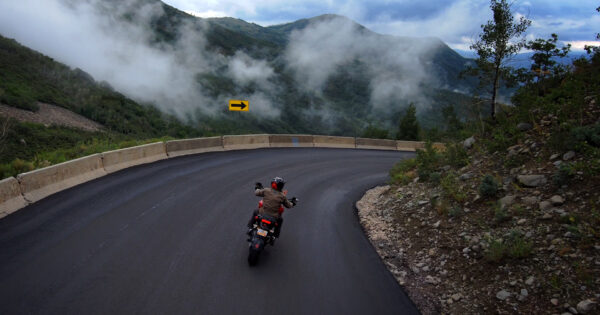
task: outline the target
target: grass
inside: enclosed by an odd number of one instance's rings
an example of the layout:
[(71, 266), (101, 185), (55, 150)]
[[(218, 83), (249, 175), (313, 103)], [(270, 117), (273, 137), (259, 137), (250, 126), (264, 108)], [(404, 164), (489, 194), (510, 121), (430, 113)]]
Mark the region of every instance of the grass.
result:
[(508, 258), (517, 259), (522, 259), (530, 256), (533, 250), (533, 243), (524, 239), (520, 232), (512, 231), (506, 240), (500, 240), (494, 239), (489, 242), (489, 247), (484, 254), (484, 257), (486, 261), (494, 263), (499, 263)]
[(390, 184), (398, 184), (403, 185), (407, 184), (411, 181), (416, 177), (416, 172), (413, 172), (417, 165), (417, 161), (416, 158), (406, 159), (399, 162), (395, 164), (389, 172), (390, 176)]
[(8, 163), (0, 164), (0, 179), (18, 175), (35, 169), (57, 164), (81, 157), (103, 152), (136, 146), (149, 143), (172, 140), (172, 137), (164, 137), (160, 138), (155, 138), (140, 140), (134, 139), (124, 140), (116, 142), (111, 139), (101, 138), (102, 139), (95, 138), (89, 141), (85, 141), (68, 148), (62, 148), (50, 151), (43, 151), (38, 153), (30, 160), (24, 160), (17, 158)]
[(463, 190), (458, 183), (458, 179), (455, 173), (450, 172), (441, 180), (440, 184), (445, 196), (451, 198), (455, 201), (460, 203), (466, 200), (466, 195)]

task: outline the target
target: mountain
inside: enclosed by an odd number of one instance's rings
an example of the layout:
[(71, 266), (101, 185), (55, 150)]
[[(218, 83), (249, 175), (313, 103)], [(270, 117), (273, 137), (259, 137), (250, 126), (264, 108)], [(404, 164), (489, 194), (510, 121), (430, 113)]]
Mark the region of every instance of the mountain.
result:
[[(426, 126), (437, 126), (440, 107), (450, 105), (461, 107), (475, 83), (471, 80), (460, 79), (458, 75), (469, 62), (437, 38), (398, 37), (378, 34), (343, 16), (324, 15), (280, 25), (265, 27), (233, 18), (197, 18), (156, 0), (98, 1), (75, 0), (73, 6), (61, 11), (78, 23), (97, 20), (105, 29), (94, 29), (95, 23), (80, 31), (93, 29), (92, 33), (82, 33), (83, 47), (106, 43), (108, 53), (99, 53), (78, 64), (67, 55), (59, 59), (75, 68), (91, 81), (108, 81), (100, 85), (114, 87), (116, 95), (136, 104), (143, 103), (142, 109), (158, 108), (206, 134), (265, 132), (311, 133), (358, 136), (371, 124), (394, 132), (398, 117), (411, 102), (417, 105), (419, 115)], [(71, 108), (89, 118), (107, 123), (106, 105), (96, 105), (91, 101), (76, 105), (58, 97), (46, 98), (42, 92), (46, 89), (55, 92), (69, 87), (43, 84), (32, 89), (38, 92), (26, 94), (36, 100), (45, 100), (64, 107)], [(250, 113), (228, 113), (226, 105), (229, 99), (250, 99)], [(34, 75), (41, 70), (13, 58), (9, 61), (16, 67), (26, 68)], [(152, 68), (154, 62), (142, 64), (138, 59), (144, 60), (149, 56), (156, 57), (160, 67)], [(36, 81), (30, 77), (19, 81), (23, 87)], [(74, 17), (82, 12), (88, 15), (78, 18)], [(44, 53), (43, 44), (38, 49)], [(132, 119), (136, 115), (124, 115)]]
[(199, 136), (203, 134), (197, 129), (182, 123), (174, 116), (166, 114), (147, 104), (141, 104), (115, 91), (107, 82), (98, 82), (81, 69), (73, 69), (46, 56), (21, 45), (14, 40), (0, 36), (0, 103), (26, 110), (37, 111), (41, 103), (55, 104), (70, 111), (54, 110), (46, 121), (73, 112), (92, 120), (102, 125), (101, 131), (91, 131), (87, 129), (14, 121), (0, 115), (0, 179), (36, 168), (89, 154), (117, 148), (120, 143), (131, 146), (141, 140), (168, 136), (178, 138)]

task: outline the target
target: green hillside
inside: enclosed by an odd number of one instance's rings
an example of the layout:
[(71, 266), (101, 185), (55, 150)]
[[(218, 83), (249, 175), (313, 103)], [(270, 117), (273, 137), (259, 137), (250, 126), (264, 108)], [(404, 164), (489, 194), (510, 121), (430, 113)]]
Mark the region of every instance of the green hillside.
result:
[(142, 105), (113, 90), (107, 82), (97, 82), (88, 74), (80, 69), (73, 69), (50, 58), (27, 48), (10, 39), (0, 36), (0, 101), (6, 105), (36, 111), (38, 101), (58, 105), (95, 121), (103, 125), (112, 132), (139, 137), (154, 137), (168, 135), (183, 137), (195, 133), (194, 129), (179, 122), (175, 117), (167, 115), (150, 106)]
[[(194, 83), (200, 92), (217, 104), (235, 97), (243, 97), (257, 93), (264, 96), (274, 106), (277, 115), (269, 115), (254, 111), (247, 113), (230, 113), (225, 106), (215, 112), (206, 112), (200, 107), (178, 118), (160, 111), (157, 107), (168, 108), (179, 104), (143, 104), (114, 89), (109, 82), (98, 82), (83, 69), (73, 69), (46, 56), (21, 45), (17, 41), (0, 36), (0, 103), (36, 112), (38, 101), (60, 106), (102, 124), (105, 128), (104, 132), (87, 132), (56, 126), (47, 127), (28, 123), (10, 122), (8, 130), (0, 139), (0, 163), (10, 164), (19, 159), (18, 166), (4, 167), (12, 173), (24, 161), (32, 167), (38, 167), (95, 152), (130, 145), (162, 137), (178, 138), (208, 135), (254, 133), (304, 133), (355, 136), (363, 136), (371, 130), (382, 130), (389, 138), (395, 135), (399, 118), (409, 104), (416, 102), (420, 123), (427, 128), (437, 126), (443, 119), (439, 107), (456, 106), (459, 117), (466, 117), (470, 97), (454, 91), (469, 91), (474, 84), (470, 80), (459, 79), (459, 74), (468, 62), (438, 39), (397, 37), (379, 35), (344, 17), (333, 15), (324, 15), (280, 25), (265, 27), (232, 18), (199, 19), (156, 0), (140, 0), (123, 8), (121, 1), (108, 0), (95, 3), (98, 13), (106, 17), (151, 30), (147, 45), (162, 52), (173, 52), (186, 32), (198, 32), (206, 41), (206, 52), (218, 57), (210, 69), (198, 70)], [(373, 56), (358, 55), (337, 65), (318, 91), (306, 90), (286, 57), (291, 36), (322, 22), (330, 22), (335, 20), (350, 24), (357, 33), (402, 49), (398, 51), (398, 58), (402, 57), (403, 51), (415, 45), (430, 45), (433, 49), (418, 57), (433, 80), (414, 87), (423, 92), (418, 100), (397, 96), (386, 99), (380, 104), (372, 104), (371, 91), (378, 87), (374, 80), (376, 75), (371, 64)], [(273, 88), (265, 88), (256, 82), (241, 84), (231, 77), (228, 61), (240, 53), (266, 64), (273, 72), (267, 83)], [(163, 13), (149, 20), (139, 17), (137, 8), (148, 4), (161, 6)], [(389, 69), (387, 83), (408, 78), (413, 74)], [(384, 55), (382, 47), (371, 47), (372, 51), (383, 59), (393, 57)], [(0, 121), (7, 125), (5, 118), (0, 117)]]
[[(398, 123), (388, 118), (403, 111), (415, 99), (395, 97), (389, 100), (390, 105), (385, 105), (391, 110), (382, 115), (374, 109), (369, 98), (370, 90), (378, 88), (373, 81), (375, 73), (364, 66), (373, 62), (360, 56), (340, 65), (324, 84), (323, 93), (307, 92), (300, 87), (294, 70), (289, 67), (285, 56), (291, 35), (296, 31), (301, 31), (320, 22), (342, 21), (356, 28), (357, 32), (382, 43), (387, 47), (373, 47), (373, 52), (382, 54), (381, 59), (391, 58), (383, 55), (388, 47), (401, 47), (396, 57), (401, 58), (405, 50), (421, 45), (432, 46), (431, 50), (420, 58), (431, 81), (419, 87), (432, 97), (421, 98), (418, 107), (431, 109), (418, 111), (421, 117), (427, 117), (441, 106), (454, 102), (460, 102), (461, 98), (453, 100), (453, 90), (470, 91), (476, 83), (471, 79), (460, 79), (459, 75), (469, 61), (462, 57), (438, 39), (398, 37), (377, 34), (343, 16), (328, 14), (284, 24), (265, 27), (233, 18), (197, 18), (156, 0), (138, 0), (140, 4), (159, 4), (165, 13), (154, 18), (149, 25), (155, 35), (152, 44), (161, 49), (168, 45), (174, 45), (183, 36), (182, 25), (186, 25), (185, 33), (191, 29), (202, 34), (207, 39), (207, 50), (220, 55), (232, 56), (241, 51), (256, 60), (266, 60), (275, 73), (269, 81), (278, 87), (277, 91), (267, 91), (270, 103), (279, 104), (281, 116), (275, 119), (249, 115), (239, 116), (226, 115), (210, 116), (200, 114), (203, 120), (197, 122), (202, 128), (207, 127), (211, 132), (234, 133), (240, 131), (228, 128), (228, 122), (220, 126), (220, 121), (235, 121), (234, 125), (247, 126), (242, 129), (258, 132), (284, 131), (338, 134), (353, 136), (358, 134), (371, 123), (387, 128), (392, 128)], [(215, 70), (197, 73), (198, 89), (207, 92), (213, 99), (224, 99), (264, 92), (258, 85), (238, 86), (227, 74), (229, 68), (227, 64), (214, 64)], [(389, 73), (391, 81), (405, 78), (412, 73), (399, 71)], [(315, 112), (329, 112), (334, 118), (323, 121), (315, 120)], [(105, 13), (113, 15), (121, 10), (110, 10), (111, 6), (118, 5), (118, 1), (110, 1), (104, 5)], [(138, 26), (140, 19), (132, 18), (136, 13), (130, 15), (114, 17), (125, 19)], [(431, 119), (424, 119), (426, 126), (433, 126)]]
[(27, 48), (10, 39), (0, 36), (0, 103), (26, 110), (36, 111), (40, 102), (58, 105), (99, 123), (106, 127), (104, 132), (92, 132), (58, 126), (44, 126), (39, 124), (19, 122), (0, 116), (0, 179), (8, 176), (37, 167), (44, 166), (89, 154), (146, 142), (150, 139), (166, 137), (181, 138), (203, 135), (199, 129), (182, 123), (173, 116), (165, 114), (152, 106), (140, 104), (115, 91), (105, 82), (97, 82), (88, 74), (80, 69), (73, 69), (50, 58)]

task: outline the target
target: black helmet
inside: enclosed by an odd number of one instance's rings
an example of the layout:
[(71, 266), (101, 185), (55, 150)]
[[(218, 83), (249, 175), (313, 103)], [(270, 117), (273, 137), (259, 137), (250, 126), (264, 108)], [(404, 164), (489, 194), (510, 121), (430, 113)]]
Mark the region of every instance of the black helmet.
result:
[(281, 177), (274, 177), (271, 182), (271, 186), (272, 188), (277, 190), (280, 191), (283, 189), (285, 182)]

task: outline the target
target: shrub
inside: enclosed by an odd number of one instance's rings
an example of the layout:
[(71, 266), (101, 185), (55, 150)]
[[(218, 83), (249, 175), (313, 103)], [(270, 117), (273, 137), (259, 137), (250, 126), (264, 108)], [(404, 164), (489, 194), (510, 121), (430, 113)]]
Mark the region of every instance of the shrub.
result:
[(429, 181), (433, 183), (434, 184), (440, 184), (441, 178), (441, 173), (437, 172), (431, 172), (429, 176)]
[(11, 164), (12, 168), (19, 173), (23, 173), (28, 172), (34, 169), (34, 167), (33, 163), (21, 160), (22, 159), (15, 159)]
[(390, 176), (390, 182), (393, 184), (399, 184), (404, 185), (408, 183), (415, 178), (415, 173), (413, 170), (417, 167), (417, 163), (416, 159), (412, 158), (413, 159), (406, 159), (399, 162), (394, 165), (389, 174)]
[(520, 234), (512, 236), (508, 246), (508, 250), (507, 252), (510, 257), (519, 259), (527, 257), (531, 254), (532, 250), (532, 243), (524, 240)]
[(464, 166), (468, 164), (469, 160), (468, 154), (464, 147), (461, 143), (447, 143), (445, 152), (443, 153), (443, 157), (446, 164), (459, 168)]
[(508, 257), (516, 259), (521, 259), (530, 256), (532, 249), (532, 242), (529, 242), (523, 239), (522, 233), (517, 233), (513, 232), (506, 241), (494, 240), (490, 243), (488, 250), (484, 254), (484, 258), (489, 262), (494, 262), (496, 263), (501, 261), (505, 258)]
[(448, 211), (448, 215), (449, 217), (458, 218), (462, 217), (464, 214), (463, 210), (462, 208), (458, 206), (454, 206)]
[(564, 164), (561, 164), (558, 170), (554, 172), (553, 176), (552, 177), (553, 184), (557, 186), (558, 187), (560, 187), (568, 183), (569, 180), (574, 176), (575, 172), (571, 164), (566, 163), (562, 163)]
[(439, 215), (445, 215), (449, 213), (449, 205), (447, 200), (442, 198), (443, 199), (437, 200), (436, 199), (435, 203), (431, 203), (433, 204), (436, 211)]
[(493, 176), (488, 174), (489, 175), (485, 175), (479, 187), (479, 191), (481, 196), (484, 197), (495, 197), (498, 191), (498, 183), (494, 177)]
[(498, 205), (495, 209), (494, 214), (494, 218), (496, 222), (497, 223), (501, 223), (510, 220), (510, 216), (505, 209), (503, 209)]
[(579, 127), (577, 127), (572, 129), (570, 134), (573, 141), (572, 143), (580, 143), (585, 142), (595, 147), (600, 147), (600, 123)]
[(488, 250), (484, 253), (484, 257), (487, 261), (492, 262), (499, 262), (504, 258), (507, 248), (507, 246), (501, 241), (497, 240), (493, 240), (489, 245), (489, 246)]
[(458, 202), (463, 202), (466, 198), (465, 193), (460, 190), (460, 186), (458, 185), (457, 176), (453, 172), (449, 172), (441, 181), (440, 184), (445, 196), (451, 197), (453, 199)]
[(1, 164), (0, 167), (0, 180), (8, 177), (15, 176), (21, 173), (25, 173), (35, 169), (34, 164), (30, 162), (19, 159), (14, 159), (11, 163)]
[(387, 139), (389, 131), (387, 129), (379, 128), (375, 126), (371, 125), (369, 125), (364, 131), (362, 135), (362, 137), (366, 138), (383, 139)]
[(419, 177), (424, 180), (428, 180), (431, 173), (436, 170), (439, 165), (440, 159), (440, 155), (433, 146), (431, 142), (427, 142), (424, 149), (419, 149), (416, 151), (417, 155), (416, 159), (417, 163)]

